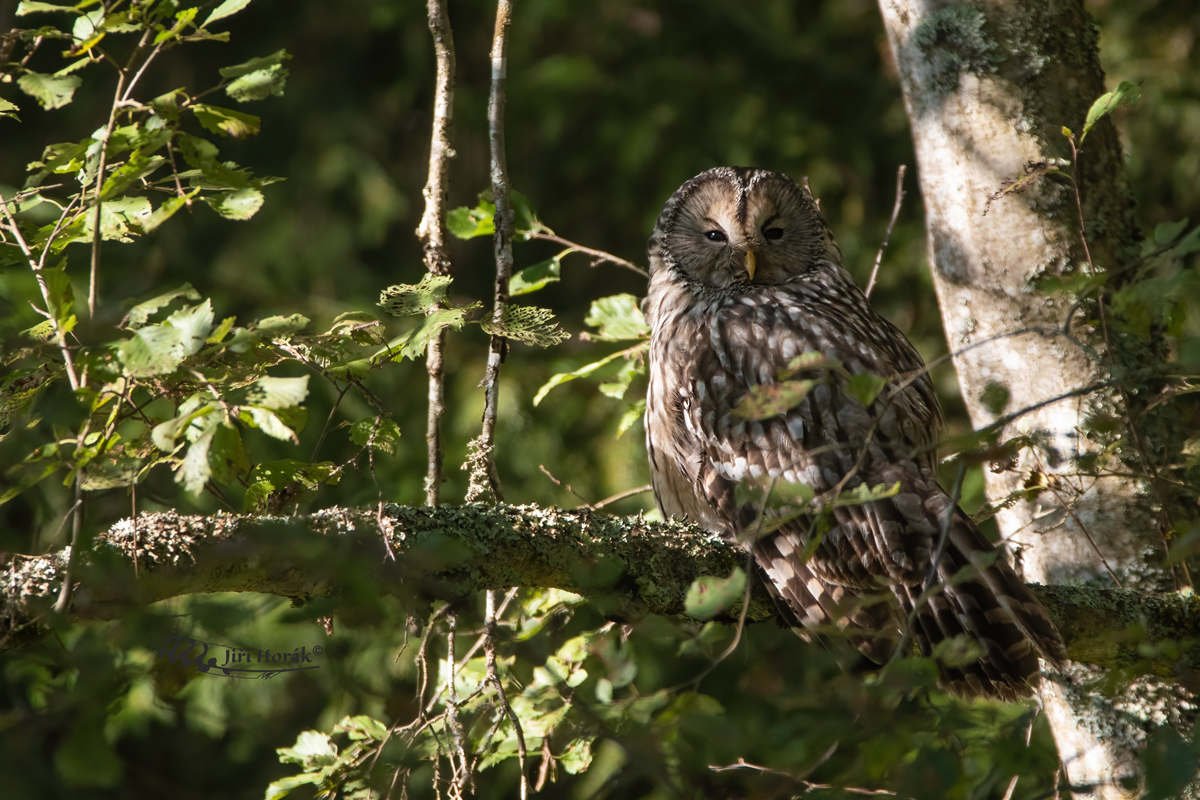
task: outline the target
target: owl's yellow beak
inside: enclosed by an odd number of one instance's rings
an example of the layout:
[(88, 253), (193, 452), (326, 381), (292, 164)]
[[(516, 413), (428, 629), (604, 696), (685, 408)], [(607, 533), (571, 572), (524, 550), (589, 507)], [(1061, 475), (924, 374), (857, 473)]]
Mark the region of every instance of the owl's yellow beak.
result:
[(753, 250), (746, 253), (744, 264), (748, 275), (751, 281), (753, 280), (756, 268), (756, 258)]

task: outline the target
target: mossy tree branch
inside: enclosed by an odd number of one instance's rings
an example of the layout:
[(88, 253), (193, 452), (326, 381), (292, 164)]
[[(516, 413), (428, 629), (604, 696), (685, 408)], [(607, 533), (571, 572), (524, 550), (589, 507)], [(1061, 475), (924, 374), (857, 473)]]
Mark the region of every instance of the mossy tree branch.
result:
[[(72, 570), (78, 581), (71, 614), (82, 619), (112, 619), (133, 608), (188, 593), (259, 592), (307, 600), (350, 598), (363, 589), (424, 604), (433, 598), (456, 602), (483, 590), (514, 586), (558, 588), (583, 595), (609, 617), (630, 622), (648, 614), (675, 616), (685, 614), (684, 597), (695, 578), (728, 575), (735, 566), (744, 566), (744, 554), (693, 526), (533, 506), (473, 504), (435, 508), (386, 505), (382, 512), (336, 508), (298, 517), (180, 515), (173, 512), (140, 514), (135, 532), (130, 518), (114, 524), (89, 551), (77, 554)], [(1148, 669), (1164, 676), (1187, 675), (1200, 664), (1188, 645), (1200, 639), (1200, 596), (1105, 589), (1034, 586), (1066, 640), (1070, 657), (1108, 669)], [(38, 633), (37, 621), (47, 614), (61, 586), (66, 550), (39, 557), (15, 556), (6, 566), (0, 598), (0, 617), (8, 647)], [(771, 619), (777, 613), (764, 587), (756, 583), (746, 619), (756, 622)], [(397, 557), (394, 562), (386, 556), (384, 537)], [(134, 546), (141, 569), (134, 574)], [(730, 609), (726, 622), (736, 618), (738, 609)]]

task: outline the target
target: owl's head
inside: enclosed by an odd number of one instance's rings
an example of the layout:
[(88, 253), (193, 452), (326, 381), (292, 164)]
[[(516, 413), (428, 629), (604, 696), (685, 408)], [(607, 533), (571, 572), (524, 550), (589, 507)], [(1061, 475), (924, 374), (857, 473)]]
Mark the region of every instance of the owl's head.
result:
[(678, 189), (664, 207), (649, 243), (651, 274), (671, 268), (691, 283), (726, 291), (746, 291), (756, 286), (781, 284), (816, 267), (819, 261), (836, 260), (836, 247), (809, 192), (782, 173), (739, 167), (715, 167), (691, 179)]

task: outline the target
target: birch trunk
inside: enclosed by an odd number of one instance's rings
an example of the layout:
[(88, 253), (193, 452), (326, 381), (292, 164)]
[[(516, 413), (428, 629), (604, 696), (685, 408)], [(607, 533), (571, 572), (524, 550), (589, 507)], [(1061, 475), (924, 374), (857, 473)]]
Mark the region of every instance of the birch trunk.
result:
[[(989, 0), (956, 4), (927, 0), (879, 0), (913, 134), (926, 217), (929, 255), (946, 333), (967, 407), (977, 430), (1004, 415), (1045, 403), (1006, 426), (1000, 440), (1029, 434), (1041, 445), (1024, 449), (1010, 470), (986, 470), (989, 499), (996, 503), (1029, 486), (1045, 485), (1045, 491), (1000, 513), (997, 520), (1010, 554), (1027, 581), (1049, 584), (1081, 584), (1161, 591), (1175, 589), (1172, 574), (1153, 563), (1163, 546), (1156, 507), (1142, 482), (1114, 476), (1095, 478), (1078, 476), (1077, 458), (1100, 447), (1081, 433), (1088, 415), (1125, 416), (1121, 390), (1084, 391), (1114, 374), (1112, 359), (1145, 361), (1154, 355), (1106, 349), (1102, 330), (1086, 326), (1096, 309), (1072, 312), (1073, 297), (1041, 293), (1034, 284), (1044, 276), (1069, 276), (1088, 269), (1074, 190), (1066, 183), (1045, 180), (988, 202), (1004, 181), (1025, 177), (1027, 164), (1073, 158), (1063, 125), (1081, 133), (1088, 108), (1105, 91), (1094, 24), (1079, 0)], [(1174, 684), (1141, 680), (1113, 701), (1085, 690), (1099, 673), (1088, 665), (1073, 662), (1043, 683), (1042, 700), (1072, 787), (1092, 798), (1136, 797), (1137, 755), (1149, 731), (1161, 723), (1189, 729), (1193, 706)], [(1098, 269), (1110, 269), (1136, 256), (1138, 235), (1115, 129), (1107, 118), (1089, 133), (1077, 167), (1091, 256)], [(1008, 391), (1003, 409), (980, 401), (990, 385), (989, 399), (1005, 397), (993, 383)], [(991, 339), (1030, 328), (1041, 331)]]

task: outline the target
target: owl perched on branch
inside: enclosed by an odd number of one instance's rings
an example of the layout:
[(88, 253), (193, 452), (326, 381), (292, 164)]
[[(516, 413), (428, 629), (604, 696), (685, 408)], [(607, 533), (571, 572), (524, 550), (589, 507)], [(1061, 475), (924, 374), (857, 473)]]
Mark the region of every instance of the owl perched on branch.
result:
[[(726, 166), (707, 171), (687, 182), (668, 200), (648, 244), (652, 276), (644, 309), (652, 330), (646, 424), (653, 488), (664, 517), (681, 516), (750, 549), (766, 582), (793, 624), (830, 631), (841, 627), (870, 659), (883, 663), (907, 627), (925, 655), (946, 640), (958, 657), (939, 659), (943, 684), (962, 695), (1007, 698), (1029, 694), (1039, 669), (1038, 654), (1055, 663), (1064, 658), (1063, 640), (1037, 600), (936, 481), (936, 433), (942, 419), (939, 404), (922, 360), (900, 330), (877, 314), (842, 265), (841, 254), (811, 195), (783, 174)], [(935, 573), (931, 569), (944, 530), (944, 547)]]

